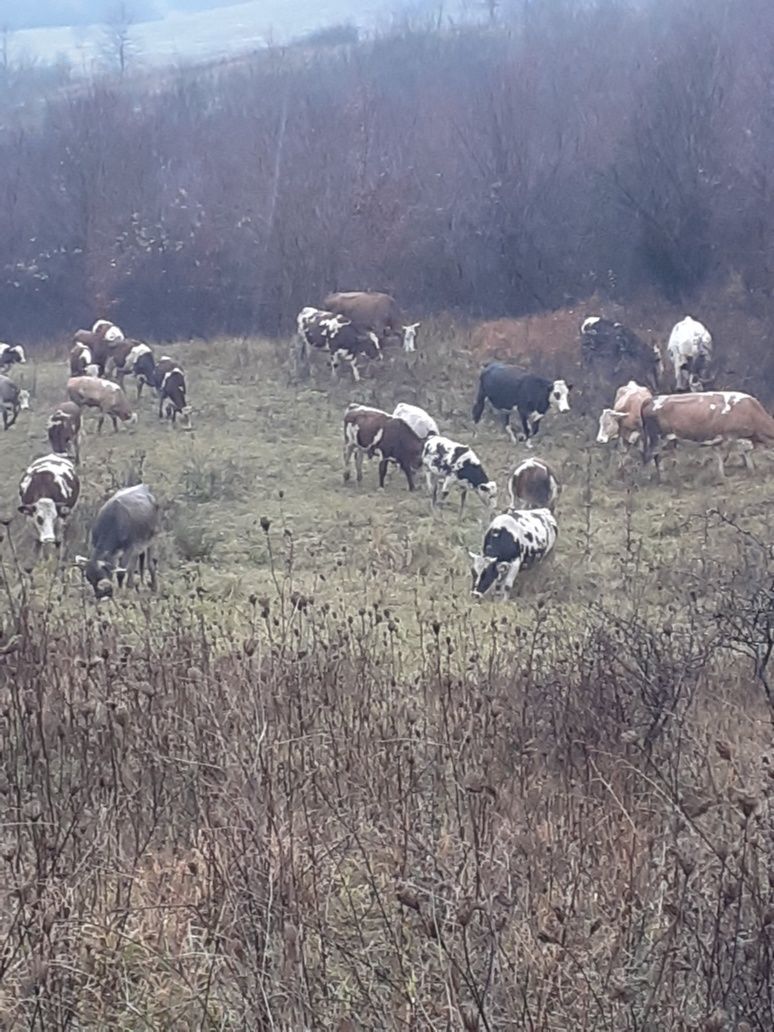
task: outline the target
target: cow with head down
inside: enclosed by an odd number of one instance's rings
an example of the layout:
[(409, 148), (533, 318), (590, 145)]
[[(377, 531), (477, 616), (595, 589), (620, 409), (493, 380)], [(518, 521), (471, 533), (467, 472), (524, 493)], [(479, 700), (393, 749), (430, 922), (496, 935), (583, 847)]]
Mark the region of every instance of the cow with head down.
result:
[(323, 299), (324, 309), (343, 316), (362, 328), (375, 333), (382, 347), (392, 339), (400, 339), (404, 352), (414, 352), (416, 348), (416, 337), (420, 322), (404, 324), (399, 307), (392, 296), (385, 293), (370, 291), (333, 292)]
[(100, 509), (91, 530), (91, 550), (89, 556), (76, 556), (76, 565), (80, 567), (98, 599), (112, 597), (114, 575), (120, 588), (126, 580), (127, 588), (133, 585), (134, 569), (137, 564), (141, 583), (147, 570), (152, 590), (156, 588), (156, 564), (152, 552), (152, 545), (159, 528), (159, 506), (148, 485), (141, 484), (117, 490)]
[(653, 390), (657, 390), (663, 377), (663, 360), (658, 345), (645, 342), (635, 333), (622, 324), (600, 316), (588, 316), (580, 327), (582, 361), (586, 368), (595, 367), (609, 383), (609, 378), (619, 379), (626, 378), (641, 380)]
[(555, 518), (548, 508), (525, 510), (513, 510), (495, 517), (491, 522), (485, 534), (482, 554), (470, 552), (473, 597), (479, 599), (494, 588), (503, 600), (507, 599), (520, 571), (532, 567), (550, 553), (556, 542), (558, 530)]
[(357, 366), (357, 359), (363, 355), (372, 359), (381, 359), (382, 355), (378, 337), (374, 332), (357, 326), (350, 320), (341, 315), (311, 307), (306, 307), (297, 315), (297, 326), (299, 347), (298, 356), (304, 367), (308, 364), (309, 349), (328, 353), (330, 357), (331, 375), (335, 376), (342, 360), (350, 365), (355, 382), (360, 381), (360, 373)]
[(672, 364), (677, 392), (701, 392), (706, 390), (712, 381), (713, 338), (704, 325), (688, 315), (672, 328), (667, 346), (667, 357)]

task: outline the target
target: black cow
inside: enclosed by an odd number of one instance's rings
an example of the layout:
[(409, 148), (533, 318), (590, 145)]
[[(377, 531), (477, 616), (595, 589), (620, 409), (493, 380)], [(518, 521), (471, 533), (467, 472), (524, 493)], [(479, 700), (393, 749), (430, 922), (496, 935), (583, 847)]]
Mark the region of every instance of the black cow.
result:
[(89, 557), (76, 556), (76, 564), (84, 570), (86, 578), (92, 586), (97, 598), (109, 597), (112, 593), (112, 579), (115, 573), (120, 588), (125, 576), (127, 587), (132, 587), (135, 561), (138, 561), (141, 583), (147, 566), (152, 589), (156, 588), (156, 567), (151, 552), (151, 544), (158, 529), (159, 507), (147, 484), (140, 484), (116, 491), (100, 509), (91, 530), (91, 553)]
[(520, 417), (527, 446), (531, 447), (530, 439), (538, 433), (540, 421), (553, 404), (559, 412), (568, 412), (570, 407), (568, 395), (572, 387), (562, 379), (552, 381), (494, 360), (484, 366), (479, 376), (478, 395), (471, 414), (475, 424), (480, 421), (487, 399), (494, 409), (505, 413), (505, 427), (513, 442), (517, 440), (510, 425), (511, 412), (516, 409)]
[(585, 365), (597, 365), (617, 378), (634, 379), (645, 384), (653, 390), (658, 390), (663, 371), (663, 360), (658, 346), (646, 343), (636, 334), (620, 323), (598, 316), (590, 316), (585, 319), (580, 328), (582, 359)]

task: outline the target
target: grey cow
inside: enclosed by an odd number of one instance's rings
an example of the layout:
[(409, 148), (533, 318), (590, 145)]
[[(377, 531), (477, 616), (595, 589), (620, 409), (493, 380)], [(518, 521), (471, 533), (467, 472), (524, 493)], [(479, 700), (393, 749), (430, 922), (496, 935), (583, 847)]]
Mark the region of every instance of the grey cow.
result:
[(29, 409), (29, 394), (26, 390), (20, 389), (16, 383), (7, 376), (0, 374), (0, 410), (2, 411), (3, 429), (6, 430), (13, 426), (21, 410)]
[(117, 491), (100, 509), (91, 530), (91, 553), (89, 557), (76, 556), (76, 564), (84, 570), (86, 578), (92, 586), (97, 598), (109, 597), (113, 594), (112, 578), (115, 573), (119, 588), (125, 579), (128, 587), (132, 587), (135, 561), (139, 560), (140, 583), (147, 567), (152, 590), (156, 588), (156, 564), (151, 552), (151, 545), (159, 525), (159, 506), (148, 485), (141, 484)]

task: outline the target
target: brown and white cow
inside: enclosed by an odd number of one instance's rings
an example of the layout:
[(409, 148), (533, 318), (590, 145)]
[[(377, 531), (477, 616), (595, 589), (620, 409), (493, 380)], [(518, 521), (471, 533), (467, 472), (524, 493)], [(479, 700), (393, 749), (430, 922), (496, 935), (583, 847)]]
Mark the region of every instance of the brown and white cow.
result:
[(398, 465), (405, 474), (409, 489), (414, 490), (413, 472), (421, 467), (423, 442), (404, 420), (390, 416), (384, 411), (366, 406), (350, 404), (345, 412), (344, 421), (344, 482), (349, 481), (351, 474), (350, 466), (354, 455), (358, 483), (362, 480), (362, 464), (364, 456), (372, 457), (378, 454), (380, 458), (379, 471), (379, 487), (383, 489), (389, 462)]
[(416, 336), (420, 323), (404, 324), (398, 304), (392, 296), (385, 293), (369, 291), (332, 292), (323, 299), (324, 309), (343, 316), (350, 320), (358, 326), (375, 333), (383, 346), (392, 337), (401, 339), (403, 350), (407, 352), (416, 351)]
[(21, 388), (7, 376), (0, 374), (0, 409), (2, 413), (3, 429), (7, 430), (15, 424), (20, 411), (29, 409), (29, 392)]
[(557, 477), (547, 463), (535, 458), (528, 458), (519, 464), (511, 475), (509, 482), (510, 508), (516, 511), (520, 502), (530, 508), (546, 508), (553, 511), (561, 491), (561, 487)]
[(644, 462), (654, 461), (660, 474), (660, 455), (662, 439), (671, 439), (716, 447), (720, 476), (725, 474), (723, 449), (726, 461), (734, 445), (741, 445), (744, 462), (748, 469), (754, 469), (749, 452), (753, 447), (774, 447), (774, 420), (757, 399), (747, 394), (734, 391), (717, 391), (655, 396), (644, 403), (641, 411), (644, 435)]
[(81, 408), (74, 402), (70, 401), (61, 403), (50, 415), (47, 426), (49, 443), (53, 453), (72, 457), (77, 465), (80, 461)]
[(185, 374), (173, 359), (164, 355), (155, 366), (154, 375), (154, 381), (159, 397), (159, 419), (164, 418), (164, 408), (166, 403), (166, 415), (175, 424), (177, 415), (181, 415), (190, 427), (191, 406), (187, 403)]
[(137, 385), (137, 399), (141, 397), (143, 385), (155, 386), (155, 361), (152, 349), (147, 343), (130, 338), (126, 338), (111, 347), (110, 353), (106, 369), (107, 374), (115, 377), (116, 381), (123, 389), (125, 377), (129, 375), (134, 377)]
[(82, 408), (99, 409), (98, 432), (101, 432), (105, 417), (110, 416), (115, 432), (118, 428), (118, 419), (131, 426), (137, 422), (137, 413), (133, 411), (124, 392), (118, 384), (102, 378), (89, 376), (70, 377), (67, 383), (67, 392), (70, 400)]
[(122, 341), (124, 337), (123, 331), (112, 321), (105, 319), (97, 319), (92, 327), (92, 332), (99, 335), (108, 342), (113, 342)]
[(625, 456), (630, 448), (642, 438), (642, 423), (641, 412), (643, 404), (654, 396), (650, 389), (632, 380), (617, 389), (612, 409), (604, 409), (600, 416), (596, 442), (604, 444), (616, 439), (618, 443), (618, 460), (619, 470), (623, 465)]
[(360, 381), (360, 373), (357, 366), (358, 357), (364, 355), (372, 359), (381, 359), (382, 355), (378, 338), (375, 332), (357, 326), (350, 320), (341, 315), (311, 307), (306, 307), (297, 315), (297, 326), (299, 346), (299, 359), (305, 367), (308, 362), (309, 348), (328, 353), (330, 357), (331, 374), (335, 376), (342, 360), (350, 365), (355, 382)]
[(21, 513), (32, 518), (36, 534), (36, 554), (42, 545), (54, 543), (59, 548), (62, 538), (63, 522), (69, 515), (78, 499), (80, 491), (80, 482), (72, 462), (66, 456), (51, 453), (36, 460), (28, 467), (19, 485), (20, 504), (18, 508)]

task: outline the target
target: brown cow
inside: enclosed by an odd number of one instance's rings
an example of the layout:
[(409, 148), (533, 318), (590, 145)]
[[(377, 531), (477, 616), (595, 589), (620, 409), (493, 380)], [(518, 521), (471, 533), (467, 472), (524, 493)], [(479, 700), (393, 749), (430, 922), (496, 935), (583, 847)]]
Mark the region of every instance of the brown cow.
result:
[(721, 447), (726, 444), (726, 461), (734, 444), (740, 443), (744, 446), (742, 454), (747, 469), (754, 469), (749, 452), (754, 447), (774, 445), (774, 421), (758, 400), (744, 393), (732, 391), (718, 391), (687, 394), (659, 395), (645, 402), (641, 411), (644, 434), (644, 448), (643, 459), (645, 463), (653, 459), (660, 476), (660, 454), (662, 438), (693, 442), (701, 445), (718, 447), (717, 453), (720, 475), (725, 474), (724, 461)]
[(534, 458), (528, 458), (519, 464), (509, 479), (510, 508), (516, 510), (520, 501), (531, 508), (546, 508), (553, 511), (561, 490), (559, 482), (555, 474), (544, 461)]
[(116, 384), (111, 381), (96, 377), (84, 376), (70, 378), (67, 383), (68, 398), (82, 408), (87, 407), (99, 409), (98, 432), (101, 432), (105, 417), (109, 415), (117, 432), (119, 419), (131, 425), (137, 422), (137, 413), (133, 412), (124, 391)]
[(61, 455), (50, 454), (37, 459), (28, 467), (19, 485), (19, 512), (32, 518), (36, 536), (35, 550), (37, 554), (43, 544), (54, 544), (59, 547), (62, 537), (63, 523), (78, 500), (80, 489), (79, 479), (71, 460)]
[(344, 481), (348, 481), (351, 475), (350, 466), (354, 455), (358, 482), (362, 481), (362, 463), (364, 454), (371, 458), (376, 454), (380, 455), (379, 474), (379, 487), (383, 489), (388, 465), (392, 461), (402, 469), (407, 479), (409, 490), (414, 490), (413, 471), (421, 467), (423, 442), (404, 420), (390, 416), (381, 410), (352, 403), (348, 406), (344, 418)]
[(625, 385), (618, 388), (612, 409), (604, 409), (600, 416), (597, 439), (597, 443), (607, 443), (616, 438), (618, 442), (618, 460), (619, 470), (623, 465), (625, 456), (629, 448), (639, 440), (642, 434), (642, 421), (641, 412), (643, 404), (653, 397), (651, 390), (631, 380)]
[(358, 326), (370, 330), (376, 334), (382, 344), (390, 337), (398, 337), (402, 339), (403, 350), (407, 352), (415, 351), (416, 332), (421, 323), (403, 324), (400, 309), (393, 297), (385, 293), (366, 291), (334, 292), (325, 297), (322, 304), (323, 309), (345, 316)]
[(53, 454), (72, 456), (77, 465), (80, 461), (80, 453), (81, 409), (74, 401), (61, 403), (52, 413), (48, 421), (48, 437), (51, 448)]

